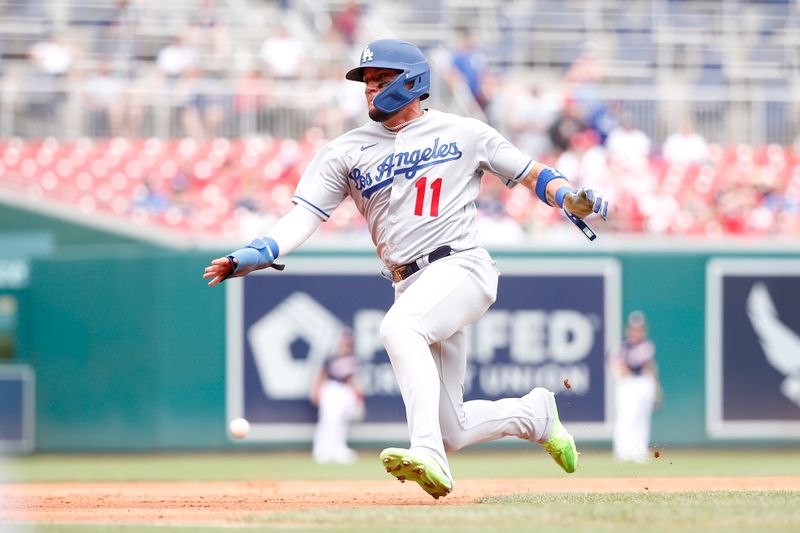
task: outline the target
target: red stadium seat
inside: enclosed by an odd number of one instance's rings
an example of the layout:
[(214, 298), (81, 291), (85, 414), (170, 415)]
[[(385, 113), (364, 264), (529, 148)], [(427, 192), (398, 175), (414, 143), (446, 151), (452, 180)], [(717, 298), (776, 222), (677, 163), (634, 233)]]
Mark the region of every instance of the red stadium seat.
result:
[[(19, 138), (0, 139), (0, 187), (22, 193), (32, 201), (47, 200), (74, 207), (80, 213), (106, 212), (134, 224), (189, 234), (236, 237), (253, 209), (276, 217), (288, 211), (297, 181), (325, 139), (311, 134), (300, 140), (255, 138), (237, 139), (81, 139), (67, 142), (52, 138), (23, 140)], [(790, 149), (779, 145), (758, 146), (742, 145), (724, 147), (711, 144), (707, 164), (674, 165), (658, 157), (651, 158), (648, 171), (654, 181), (652, 193), (630, 193), (628, 183), (611, 183), (615, 188), (607, 230), (639, 233), (655, 231), (679, 235), (706, 235), (780, 233), (779, 216), (759, 208), (768, 194), (784, 196), (796, 205), (800, 200), (800, 156)], [(506, 214), (526, 228), (539, 232), (541, 228), (566, 223), (560, 213), (542, 204), (522, 186), (509, 190), (488, 173), (482, 184), (482, 195), (504, 206)], [(344, 203), (323, 230), (327, 232), (362, 230), (365, 224), (352, 203)], [(624, 179), (644, 179), (633, 175)], [(751, 217), (741, 214), (756, 211)]]

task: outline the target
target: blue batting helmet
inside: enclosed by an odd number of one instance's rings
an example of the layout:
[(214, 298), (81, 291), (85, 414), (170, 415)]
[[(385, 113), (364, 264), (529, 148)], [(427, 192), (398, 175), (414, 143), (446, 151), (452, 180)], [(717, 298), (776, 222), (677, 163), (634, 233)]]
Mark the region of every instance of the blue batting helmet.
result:
[[(375, 98), (373, 102), (376, 108), (387, 113), (394, 113), (408, 104), (416, 98), (423, 100), (429, 96), (430, 84), (430, 70), (426, 58), (420, 49), (410, 42), (396, 39), (381, 39), (368, 44), (362, 51), (359, 67), (353, 69), (347, 72), (346, 78), (355, 81), (364, 81), (363, 76), (364, 69), (369, 67), (378, 68), (386, 68), (401, 71), (397, 78), (384, 88)], [(405, 87), (408, 83), (412, 83), (411, 88)]]

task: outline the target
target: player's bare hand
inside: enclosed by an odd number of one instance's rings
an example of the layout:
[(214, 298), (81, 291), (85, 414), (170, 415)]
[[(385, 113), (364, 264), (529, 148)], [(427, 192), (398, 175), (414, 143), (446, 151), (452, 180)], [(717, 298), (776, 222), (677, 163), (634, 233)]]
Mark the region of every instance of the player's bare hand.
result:
[(232, 274), (233, 265), (232, 265), (230, 260), (226, 257), (221, 257), (215, 259), (205, 268), (203, 278), (212, 280), (208, 282), (208, 286), (213, 286), (223, 281)]
[(581, 188), (576, 191), (568, 193), (564, 198), (564, 208), (571, 214), (581, 219), (585, 218), (593, 213), (598, 213), (605, 221), (607, 217), (608, 202), (591, 189)]

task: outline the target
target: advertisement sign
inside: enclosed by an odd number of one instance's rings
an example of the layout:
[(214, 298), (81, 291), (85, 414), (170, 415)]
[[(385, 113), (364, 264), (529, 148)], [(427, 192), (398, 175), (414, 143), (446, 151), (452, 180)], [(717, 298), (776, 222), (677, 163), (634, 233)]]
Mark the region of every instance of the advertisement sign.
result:
[(707, 429), (709, 436), (719, 438), (800, 438), (800, 261), (783, 259), (731, 260), (710, 260), (707, 270), (706, 368), (707, 394)]
[[(352, 441), (407, 439), (405, 410), (388, 356), (380, 340), (379, 326), (395, 295), (391, 283), (380, 277), (376, 259), (322, 257), (292, 259), (284, 272), (262, 271), (227, 282), (227, 387), (229, 419), (243, 417), (251, 422), (250, 441), (308, 441), (312, 435), (317, 412), (308, 400), (312, 382), (332, 350), (343, 326), (352, 328), (359, 365), (358, 380), (365, 393), (365, 417), (351, 432)], [(466, 400), (520, 397), (539, 385), (558, 393), (560, 415), (574, 433), (585, 438), (607, 438), (610, 434), (610, 392), (604, 354), (620, 340), (619, 267), (614, 260), (549, 260), (516, 258), (499, 260), (501, 272), (496, 303), (468, 331), (468, 363), (464, 386)]]
[(28, 452), (34, 450), (34, 378), (32, 370), (27, 365), (0, 365), (0, 452)]

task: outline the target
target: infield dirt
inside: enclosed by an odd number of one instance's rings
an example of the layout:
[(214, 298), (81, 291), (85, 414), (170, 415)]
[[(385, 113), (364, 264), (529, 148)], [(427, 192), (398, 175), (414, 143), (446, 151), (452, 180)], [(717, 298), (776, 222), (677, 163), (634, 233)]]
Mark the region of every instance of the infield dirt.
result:
[(630, 478), (500, 479), (472, 479), (458, 480), (454, 492), (446, 498), (434, 500), (413, 483), (400, 484), (394, 480), (288, 481), (80, 483), (33, 483), (3, 484), (0, 489), (5, 498), (0, 507), (0, 522), (69, 523), (120, 523), (227, 524), (239, 522), (254, 514), (311, 508), (440, 505), (468, 505), (483, 497), (528, 493), (596, 492), (671, 492), (729, 490), (796, 490), (800, 483), (800, 477), (656, 477)]

